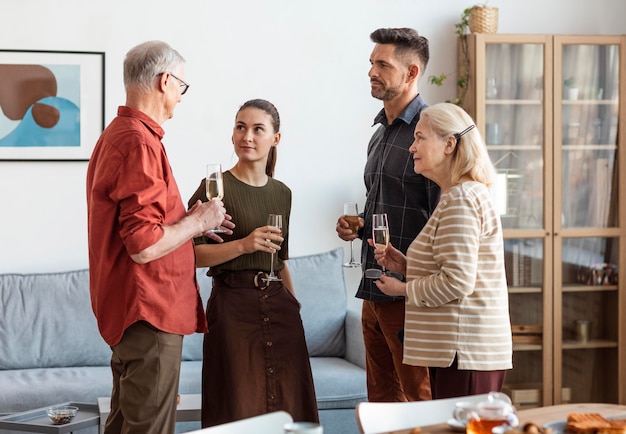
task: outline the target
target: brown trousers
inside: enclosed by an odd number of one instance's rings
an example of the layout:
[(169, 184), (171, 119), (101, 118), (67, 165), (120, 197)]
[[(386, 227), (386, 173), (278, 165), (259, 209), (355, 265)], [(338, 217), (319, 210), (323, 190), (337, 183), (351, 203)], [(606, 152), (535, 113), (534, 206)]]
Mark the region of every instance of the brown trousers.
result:
[(141, 320), (127, 328), (120, 343), (112, 347), (111, 367), (113, 374), (113, 386), (111, 400), (111, 410), (105, 426), (105, 434), (171, 434), (175, 432), (177, 396), (178, 392), (183, 336), (162, 332)]
[(456, 356), (451, 366), (446, 368), (429, 368), (433, 399), (440, 399), (488, 393), (493, 391), (500, 392), (504, 383), (505, 375), (506, 371), (502, 370), (489, 371), (461, 370), (458, 369), (457, 359)]
[(403, 353), (403, 346), (402, 342), (404, 328), (405, 306), (404, 300), (385, 302), (373, 302), (364, 300), (362, 307), (362, 323), (366, 357), (368, 400), (372, 402), (395, 402), (429, 400), (431, 396), (428, 368), (408, 365), (402, 363)]

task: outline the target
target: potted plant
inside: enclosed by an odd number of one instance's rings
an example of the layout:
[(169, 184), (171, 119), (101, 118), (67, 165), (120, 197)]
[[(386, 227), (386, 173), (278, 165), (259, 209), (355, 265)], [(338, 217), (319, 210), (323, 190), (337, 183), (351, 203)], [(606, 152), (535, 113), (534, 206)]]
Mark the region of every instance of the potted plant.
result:
[[(455, 26), (455, 32), (459, 38), (461, 54), (461, 70), (457, 82), (457, 97), (452, 100), (445, 101), (461, 106), (462, 106), (464, 98), (467, 92), (468, 87), (470, 66), (469, 61), (468, 49), (466, 36), (469, 28), (469, 18), (472, 8), (465, 8), (461, 15), (461, 19)], [(437, 76), (433, 75), (429, 76), (428, 81), (431, 84), (438, 86), (442, 86), (444, 81), (448, 78), (447, 74), (443, 73)]]
[[(459, 48), (461, 51), (461, 63), (457, 83), (457, 97), (452, 100), (446, 100), (463, 107), (463, 101), (467, 93), (470, 77), (470, 66), (466, 34), (469, 32), (474, 33), (496, 33), (498, 22), (498, 8), (489, 6), (485, 3), (475, 5), (464, 9), (461, 15), (461, 20), (455, 24), (455, 32), (459, 38)], [(432, 75), (428, 78), (429, 83), (438, 86), (442, 86), (444, 81), (448, 78), (447, 74), (441, 72), (440, 76)]]
[(579, 90), (576, 86), (576, 81), (575, 77), (571, 76), (564, 80), (564, 84), (565, 98), (569, 100), (577, 100), (578, 98)]

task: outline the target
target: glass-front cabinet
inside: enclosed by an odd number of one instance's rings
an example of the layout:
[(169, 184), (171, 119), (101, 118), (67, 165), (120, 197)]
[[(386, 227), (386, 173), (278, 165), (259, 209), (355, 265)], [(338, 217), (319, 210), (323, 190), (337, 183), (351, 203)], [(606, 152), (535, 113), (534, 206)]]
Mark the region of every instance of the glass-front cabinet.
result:
[(505, 256), (514, 347), (513, 370), (507, 373), (505, 389), (519, 408), (570, 402), (626, 403), (626, 288), (618, 276), (626, 274), (626, 172), (619, 170), (626, 165), (624, 149), (624, 90), (626, 85), (625, 38), (621, 36), (584, 36), (471, 34), (459, 43), (461, 59), (466, 49), (469, 65), (459, 62), (459, 76), (467, 75), (469, 85), (462, 105), (474, 118), (484, 138), (497, 171), (493, 195), (500, 212), (505, 238)]

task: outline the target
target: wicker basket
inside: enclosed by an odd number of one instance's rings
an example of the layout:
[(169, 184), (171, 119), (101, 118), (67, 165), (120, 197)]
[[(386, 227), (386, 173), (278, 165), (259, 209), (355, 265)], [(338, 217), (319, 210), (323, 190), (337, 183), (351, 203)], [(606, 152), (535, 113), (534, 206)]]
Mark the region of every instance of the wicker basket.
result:
[(498, 8), (489, 6), (474, 6), (471, 10), (469, 16), (469, 28), (471, 33), (496, 33), (498, 25)]

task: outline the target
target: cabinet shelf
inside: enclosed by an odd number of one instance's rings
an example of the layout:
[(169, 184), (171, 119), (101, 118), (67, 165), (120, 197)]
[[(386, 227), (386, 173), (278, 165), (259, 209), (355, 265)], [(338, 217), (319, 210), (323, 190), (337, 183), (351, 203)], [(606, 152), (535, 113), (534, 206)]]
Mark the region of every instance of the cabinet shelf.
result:
[(513, 351), (540, 351), (543, 349), (543, 345), (539, 344), (522, 344), (514, 343), (513, 346)]
[(585, 144), (581, 145), (564, 145), (560, 148), (564, 151), (574, 151), (578, 152), (581, 151), (585, 151), (592, 150), (590, 151), (601, 150), (606, 150), (613, 151), (617, 150), (617, 146), (614, 144)]
[(618, 348), (618, 342), (609, 340), (603, 340), (599, 339), (597, 340), (592, 340), (585, 342), (581, 342), (569, 340), (564, 340), (562, 346), (564, 350), (592, 349), (601, 348)]
[(543, 101), (539, 99), (490, 99), (486, 101), (486, 105), (534, 105), (540, 107), (543, 105)]
[(535, 293), (535, 294), (544, 292), (542, 287), (509, 287), (508, 292), (511, 294), (528, 294)]
[(487, 145), (487, 149), (490, 151), (509, 151), (513, 152), (526, 151), (541, 151), (543, 147), (534, 145), (518, 145), (512, 144), (514, 145)]
[(561, 291), (565, 293), (580, 292), (590, 292), (611, 291), (618, 291), (619, 287), (616, 285), (564, 285)]
[(575, 100), (571, 100), (563, 99), (562, 102), (563, 105), (579, 106), (580, 105), (605, 105), (609, 106), (618, 104), (618, 100), (598, 100), (588, 99), (580, 100), (582, 99)]

